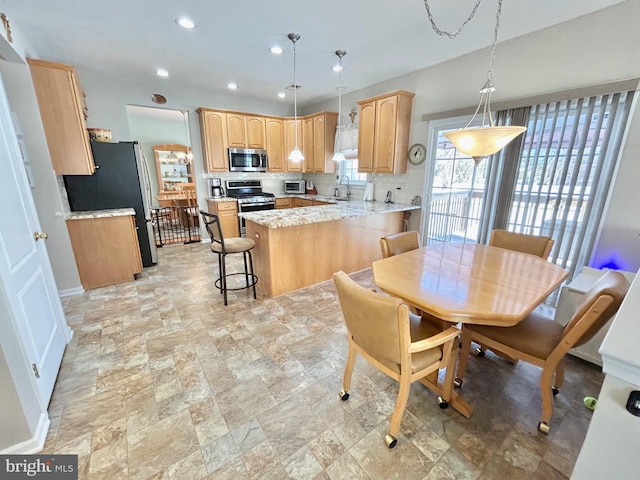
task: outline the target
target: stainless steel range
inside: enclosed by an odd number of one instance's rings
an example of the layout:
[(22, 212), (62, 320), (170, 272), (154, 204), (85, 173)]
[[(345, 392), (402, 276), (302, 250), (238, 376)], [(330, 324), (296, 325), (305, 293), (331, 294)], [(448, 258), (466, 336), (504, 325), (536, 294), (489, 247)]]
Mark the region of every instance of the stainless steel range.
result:
[[(232, 197), (237, 199), (239, 213), (266, 210), (270, 210), (275, 208), (275, 198), (274, 194), (262, 191), (262, 180), (242, 180), (240, 181), (226, 180), (226, 188), (227, 196)], [(239, 218), (241, 235), (245, 237), (246, 231), (244, 219)]]

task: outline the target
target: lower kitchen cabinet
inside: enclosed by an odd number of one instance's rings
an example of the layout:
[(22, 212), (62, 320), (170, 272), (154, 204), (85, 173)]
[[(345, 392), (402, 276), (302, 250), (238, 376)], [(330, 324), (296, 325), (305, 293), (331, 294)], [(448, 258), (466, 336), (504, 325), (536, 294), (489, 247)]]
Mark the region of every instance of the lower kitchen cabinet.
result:
[(233, 200), (225, 201), (217, 201), (207, 200), (208, 212), (215, 214), (219, 217), (223, 236), (226, 238), (239, 237), (240, 235), (238, 216), (238, 210), (237, 201)]
[(314, 204), (314, 200), (310, 199), (306, 199), (297, 197), (293, 199), (293, 207), (302, 207), (313, 206)]
[(134, 280), (136, 274), (142, 272), (143, 267), (134, 219), (132, 215), (107, 217), (74, 219), (66, 221), (67, 226), (82, 286), (87, 289), (110, 285)]
[(292, 198), (290, 197), (285, 197), (281, 198), (275, 198), (275, 205), (276, 209), (279, 209), (292, 208)]

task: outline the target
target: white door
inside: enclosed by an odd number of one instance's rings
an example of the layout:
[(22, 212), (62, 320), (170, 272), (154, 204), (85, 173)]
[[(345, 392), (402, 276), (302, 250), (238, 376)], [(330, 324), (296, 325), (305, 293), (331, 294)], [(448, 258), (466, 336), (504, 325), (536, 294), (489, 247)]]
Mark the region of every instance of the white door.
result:
[(3, 82), (0, 76), (0, 169), (0, 204), (2, 208), (2, 218), (0, 222), (0, 294), (4, 294), (10, 311), (9, 325), (21, 340), (21, 349), (33, 373), (38, 391), (44, 406), (48, 405), (66, 344), (70, 340), (72, 333), (67, 324), (58, 294), (45, 245), (45, 240), (35, 240), (34, 233), (40, 233), (40, 228), (18, 145)]

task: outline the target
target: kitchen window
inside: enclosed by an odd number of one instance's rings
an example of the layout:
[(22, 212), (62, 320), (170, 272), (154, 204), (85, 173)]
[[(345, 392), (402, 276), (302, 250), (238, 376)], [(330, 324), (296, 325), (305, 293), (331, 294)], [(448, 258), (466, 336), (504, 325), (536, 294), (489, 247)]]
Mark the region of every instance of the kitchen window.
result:
[(357, 150), (348, 150), (343, 152), (346, 159), (345, 161), (338, 162), (336, 173), (339, 179), (342, 175), (346, 175), (349, 179), (350, 185), (366, 185), (367, 173), (358, 173), (358, 165)]

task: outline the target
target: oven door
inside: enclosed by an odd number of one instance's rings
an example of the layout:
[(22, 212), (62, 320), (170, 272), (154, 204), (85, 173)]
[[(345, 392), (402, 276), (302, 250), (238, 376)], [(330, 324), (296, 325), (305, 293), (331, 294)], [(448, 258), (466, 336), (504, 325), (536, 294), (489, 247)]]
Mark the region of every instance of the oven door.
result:
[[(258, 203), (240, 203), (238, 207), (239, 209), (239, 213), (243, 213), (250, 212), (266, 210), (271, 210), (275, 209), (275, 202), (260, 202)], [(238, 217), (239, 219), (240, 232), (242, 237), (246, 237), (246, 229), (245, 222), (244, 218)]]

